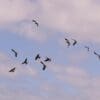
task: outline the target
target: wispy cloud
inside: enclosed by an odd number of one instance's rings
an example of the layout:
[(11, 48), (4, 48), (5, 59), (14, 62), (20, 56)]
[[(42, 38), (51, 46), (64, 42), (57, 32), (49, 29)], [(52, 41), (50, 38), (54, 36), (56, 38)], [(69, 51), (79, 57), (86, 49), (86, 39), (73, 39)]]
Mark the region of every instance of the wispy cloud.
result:
[[(40, 24), (41, 30), (39, 33), (41, 33), (41, 38), (45, 37), (46, 34), (44, 34), (45, 32), (44, 28), (47, 29), (51, 30), (53, 33), (57, 31), (64, 33), (64, 32), (68, 32), (72, 33), (79, 39), (89, 41), (96, 40), (94, 41), (99, 42), (99, 32), (100, 34), (99, 28), (100, 24), (99, 23), (100, 18), (99, 11), (100, 7), (99, 5), (99, 1), (97, 4), (97, 1), (84, 0), (80, 1), (72, 1), (66, 0), (68, 1), (62, 0), (58, 0), (60, 1), (54, 0), (56, 1), (50, 0), (52, 1), (46, 0), (40, 0), (36, 1), (26, 0), (13, 0), (15, 1), (10, 0), (4, 1), (6, 0), (1, 0), (0, 3), (0, 22), (1, 26), (4, 26), (4, 28), (9, 28), (7, 27), (11, 26), (10, 28), (12, 31), (12, 26), (17, 27), (17, 23), (21, 23), (22, 27), (17, 30), (21, 30), (16, 34), (23, 32), (25, 32), (26, 33), (22, 33), (28, 37), (33, 37), (37, 39), (38, 40), (42, 40), (37, 38), (40, 36), (37, 32), (32, 33), (34, 28), (32, 30), (32, 26), (28, 25), (30, 24), (23, 23), (23, 21), (27, 21), (31, 23), (31, 20), (34, 19), (38, 20), (39, 24)], [(49, 32), (46, 33), (49, 34)], [(29, 27), (27, 28), (24, 27)]]
[[(66, 48), (66, 44), (63, 43), (66, 41), (63, 41), (65, 36), (66, 32), (70, 32), (70, 36), (72, 36), (76, 39), (83, 42), (83, 41), (87, 43), (88, 41), (95, 42), (100, 42), (99, 36), (100, 17), (99, 10), (100, 12), (100, 2), (97, 0), (80, 0), (82, 1), (77, 0), (73, 1), (74, 0), (0, 0), (0, 29), (7, 30), (7, 32), (10, 31), (13, 35), (13, 33), (26, 38), (33, 39), (40, 42), (53, 38), (58, 39), (56, 38), (60, 37), (60, 42), (61, 46), (65, 47), (65, 48), (60, 48), (63, 50), (59, 50), (61, 54), (63, 54), (65, 58), (68, 57), (68, 61), (70, 61), (70, 64), (60, 64), (61, 62), (58, 63), (54, 62), (55, 63), (46, 63), (47, 67), (46, 71), (39, 71), (34, 67), (36, 66), (30, 64), (27, 66), (25, 66), (21, 64), (17, 61), (13, 61), (8, 55), (2, 52), (0, 52), (0, 75), (1, 79), (0, 84), (0, 99), (3, 100), (23, 100), (21, 99), (28, 100), (26, 99), (33, 100), (67, 100), (65, 99), (74, 100), (84, 100), (82, 99), (89, 100), (100, 100), (100, 79), (99, 75), (95, 76), (94, 76), (87, 70), (83, 66), (81, 63), (87, 60), (88, 56), (86, 52), (81, 49), (76, 48), (81, 45), (80, 43), (77, 47), (76, 45), (73, 52), (73, 47), (69, 48), (69, 51), (67, 52)], [(32, 19), (36, 19), (39, 23), (39, 27), (36, 27), (33, 22), (32, 24)], [(9, 73), (9, 71), (12, 67), (16, 67), (16, 71), (13, 73)], [(55, 52), (57, 51), (57, 48), (54, 53), (53, 51), (54, 56), (58, 57)], [(52, 41), (52, 46), (56, 48)], [(80, 66), (79, 67), (76, 63), (80, 64)], [(60, 58), (62, 62), (63, 59), (61, 58)], [(49, 49), (49, 48), (44, 51), (44, 52)], [(66, 55), (69, 53), (71, 55)], [(68, 53), (64, 54), (66, 52)], [(60, 34), (59, 36), (57, 35)], [(69, 89), (71, 88), (72, 90)]]

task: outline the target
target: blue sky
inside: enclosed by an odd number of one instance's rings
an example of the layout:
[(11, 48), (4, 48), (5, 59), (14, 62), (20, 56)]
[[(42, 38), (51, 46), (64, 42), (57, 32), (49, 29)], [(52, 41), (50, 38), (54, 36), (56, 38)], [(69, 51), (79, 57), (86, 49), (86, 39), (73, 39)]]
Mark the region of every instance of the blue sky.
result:
[[(99, 30), (100, 22), (100, 1), (98, 0), (39, 0), (0, 0), (0, 100), (41, 100), (67, 100), (65, 99), (72, 100), (100, 100), (100, 62), (98, 58), (93, 54), (94, 50), (100, 55), (100, 49), (99, 45), (100, 41), (99, 37), (100, 35), (100, 28)], [(50, 57), (53, 61), (45, 63), (47, 67), (45, 71), (42, 71), (42, 66), (39, 62), (34, 60), (35, 57), (38, 53), (42, 56), (41, 60), (44, 60), (46, 56)], [(72, 44), (68, 49), (64, 39), (65, 37), (69, 39), (73, 43), (72, 39), (75, 39), (79, 42), (73, 48)], [(11, 51), (12, 48), (18, 51), (18, 56), (16, 59)], [(20, 63), (27, 57), (30, 64), (26, 65), (23, 65)], [(32, 19), (35, 19), (39, 23), (39, 27), (32, 23)], [(9, 73), (9, 70), (14, 67), (16, 67), (15, 73)], [(90, 47), (90, 53), (83, 47), (86, 45)]]

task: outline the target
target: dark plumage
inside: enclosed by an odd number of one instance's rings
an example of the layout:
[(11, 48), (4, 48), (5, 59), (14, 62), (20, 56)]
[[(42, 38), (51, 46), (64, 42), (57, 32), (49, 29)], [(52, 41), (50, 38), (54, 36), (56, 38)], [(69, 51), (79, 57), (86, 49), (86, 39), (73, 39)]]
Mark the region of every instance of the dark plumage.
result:
[(41, 61), (40, 63), (43, 65), (43, 68), (41, 69), (45, 70), (46, 69), (46, 65)]
[(15, 57), (17, 57), (18, 53), (13, 49), (10, 50), (15, 54)]
[(99, 54), (94, 51), (94, 54), (99, 57), (98, 58), (100, 61), (100, 54)]
[(39, 54), (37, 54), (35, 58), (35, 60), (37, 60), (41, 58)]
[(90, 51), (90, 48), (87, 46), (84, 47), (88, 50), (86, 51)]
[(66, 37), (65, 40), (68, 45), (68, 48), (70, 46), (70, 42)]
[(33, 20), (31, 21), (35, 23), (38, 28), (39, 24), (36, 20), (35, 20)]
[(21, 63), (24, 64), (28, 64), (27, 58)]
[(8, 71), (10, 72), (14, 72), (16, 68), (15, 67), (10, 70)]
[(45, 57), (47, 58), (43, 61), (47, 62), (51, 62), (51, 58)]
[(98, 56), (99, 54), (94, 51), (94, 54)]
[(71, 39), (75, 42), (73, 42), (73, 46), (74, 46), (78, 43), (77, 42), (75, 39)]

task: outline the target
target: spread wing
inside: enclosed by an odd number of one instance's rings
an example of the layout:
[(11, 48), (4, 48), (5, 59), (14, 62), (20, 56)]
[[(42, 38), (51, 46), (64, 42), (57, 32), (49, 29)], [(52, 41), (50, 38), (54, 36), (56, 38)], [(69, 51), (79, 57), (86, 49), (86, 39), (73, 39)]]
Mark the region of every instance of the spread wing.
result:
[(15, 57), (17, 57), (18, 53), (13, 49), (10, 50), (15, 54)]
[(73, 46), (74, 46), (78, 43), (77, 42), (75, 39), (71, 39), (75, 42), (73, 42)]
[(10, 70), (8, 71), (10, 72), (14, 72), (15, 71), (15, 67)]
[(52, 59), (47, 57), (44, 61), (47, 62), (49, 61), (50, 63), (51, 60)]
[(43, 65), (43, 68), (41, 69), (45, 70), (46, 69), (46, 65), (41, 61), (40, 63)]
[(31, 21), (35, 23), (38, 28), (39, 24), (36, 20), (35, 20), (33, 20)]
[(35, 58), (35, 60), (40, 59), (40, 55), (38, 53)]
[(21, 63), (24, 64), (28, 64), (27, 58)]
[(65, 40), (69, 47), (71, 44), (70, 42), (66, 37)]
[(88, 50), (86, 51), (88, 51), (91, 49), (87, 46), (84, 47)]

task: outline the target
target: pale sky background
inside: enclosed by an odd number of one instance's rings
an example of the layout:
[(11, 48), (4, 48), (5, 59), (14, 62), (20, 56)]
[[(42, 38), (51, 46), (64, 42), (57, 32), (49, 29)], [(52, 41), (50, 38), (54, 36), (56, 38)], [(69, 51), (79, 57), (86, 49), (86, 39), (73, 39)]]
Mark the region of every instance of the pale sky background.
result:
[[(100, 41), (100, 0), (0, 0), (0, 100), (100, 100), (100, 61), (93, 53), (94, 50), (100, 54), (100, 49), (99, 45)], [(52, 58), (52, 62), (46, 63), (47, 67), (46, 71), (42, 71), (42, 65), (33, 60), (38, 52), (42, 56), (42, 60), (44, 60), (46, 56)], [(64, 40), (65, 36), (73, 42), (71, 39), (73, 38), (77, 40), (78, 44), (74, 47), (72, 46), (68, 48)], [(29, 65), (22, 65), (21, 62), (27, 57), (29, 60)], [(18, 58), (15, 58), (11, 50), (12, 48), (18, 51)], [(36, 19), (39, 23), (39, 27), (32, 23), (32, 19)], [(14, 67), (16, 67), (15, 73), (9, 73), (9, 70)], [(91, 48), (89, 53), (84, 47), (86, 45)]]

